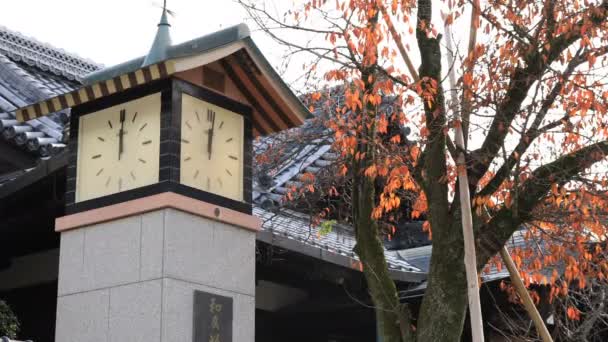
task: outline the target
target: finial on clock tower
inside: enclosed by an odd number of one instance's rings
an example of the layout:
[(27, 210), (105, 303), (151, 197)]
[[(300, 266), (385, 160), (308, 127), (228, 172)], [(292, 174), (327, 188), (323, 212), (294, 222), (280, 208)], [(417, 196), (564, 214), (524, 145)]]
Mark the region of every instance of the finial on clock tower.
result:
[(167, 8), (165, 0), (163, 4), (163, 8), (161, 18), (159, 23), (158, 28), (154, 41), (150, 50), (148, 54), (144, 60), (142, 67), (148, 66), (162, 61), (167, 59), (167, 52), (169, 48), (172, 44), (170, 34), (170, 26), (168, 19), (168, 15), (170, 12)]

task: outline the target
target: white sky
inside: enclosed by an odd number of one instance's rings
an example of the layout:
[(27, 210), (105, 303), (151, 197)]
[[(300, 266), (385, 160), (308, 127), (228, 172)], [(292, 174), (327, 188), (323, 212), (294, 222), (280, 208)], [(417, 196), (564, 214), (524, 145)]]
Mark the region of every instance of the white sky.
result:
[[(0, 15), (0, 25), (28, 36), (101, 64), (111, 66), (146, 54), (152, 42), (161, 13), (159, 5), (163, 0), (3, 0)], [(202, 36), (233, 25), (248, 21), (245, 11), (233, 0), (168, 0), (168, 7), (177, 13), (176, 17), (170, 18), (173, 43), (179, 43)], [(260, 32), (256, 32), (254, 24), (249, 22), (254, 40), (276, 70), (281, 64), (285, 49)], [(297, 1), (291, 0), (264, 0), (267, 9), (279, 17)], [(461, 45), (468, 38), (468, 12), (457, 24), (454, 30), (457, 45)], [(298, 76), (302, 74), (301, 59), (290, 65), (290, 70), (284, 77), (288, 84), (297, 84)], [(407, 36), (412, 47), (410, 55), (416, 66), (419, 62), (419, 57), (412, 36)], [(434, 22), (441, 30), (441, 22), (437, 9)], [(395, 65), (403, 70), (402, 65)], [(444, 72), (449, 69), (446, 64)]]
[[(80, 56), (108, 66), (114, 65), (146, 54), (152, 42), (161, 11), (155, 4), (162, 3), (162, 0), (11, 0), (2, 2), (2, 9), (0, 13), (0, 25), (23, 34)], [(168, 0), (168, 7), (177, 13), (177, 17), (171, 18), (173, 43), (180, 43), (246, 21), (246, 15), (239, 5), (231, 0)], [(276, 45), (262, 34), (254, 32), (253, 37), (262, 51), (276, 67), (280, 62), (281, 54)], [(253, 23), (248, 24), (253, 32)]]
[[(160, 17), (162, 0), (3, 0), (0, 15), (0, 25), (23, 34), (106, 66), (112, 66), (129, 60), (147, 54), (154, 37)], [(168, 0), (168, 7), (178, 14), (169, 20), (172, 24), (171, 33), (174, 44), (190, 40), (242, 22), (247, 23), (252, 31), (252, 37), (265, 56), (284, 78), (287, 83), (293, 85), (296, 90), (301, 90), (302, 63), (309, 62), (310, 56), (302, 55), (290, 59), (289, 70), (284, 70), (284, 58), (286, 49), (261, 32), (255, 30), (255, 24), (247, 18), (246, 12), (233, 0)], [(279, 18), (298, 1), (290, 0), (264, 0), (267, 9)], [(418, 65), (418, 52), (414, 49), (410, 55)], [(401, 66), (398, 58), (396, 67)], [(303, 42), (309, 38), (302, 36)]]

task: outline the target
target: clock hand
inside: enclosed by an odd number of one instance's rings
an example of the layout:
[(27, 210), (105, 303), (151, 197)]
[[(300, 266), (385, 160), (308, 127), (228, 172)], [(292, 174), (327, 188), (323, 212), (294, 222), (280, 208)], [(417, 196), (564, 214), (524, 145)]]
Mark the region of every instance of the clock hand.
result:
[(211, 161), (212, 151), (213, 137), (214, 133), (215, 113), (214, 111), (209, 111), (209, 113), (212, 125), (211, 129), (209, 129), (208, 142), (208, 157)]
[(126, 113), (124, 109), (120, 111), (120, 121), (119, 140), (119, 149), (118, 160), (120, 160), (124, 149), (123, 143), (124, 129), (124, 124)]

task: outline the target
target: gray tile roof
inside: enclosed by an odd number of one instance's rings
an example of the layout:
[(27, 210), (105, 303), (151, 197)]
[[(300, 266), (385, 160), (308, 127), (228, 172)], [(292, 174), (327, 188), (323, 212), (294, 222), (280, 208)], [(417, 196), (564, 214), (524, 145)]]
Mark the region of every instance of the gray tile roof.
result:
[[(396, 251), (399, 257), (405, 260), (414, 266), (420, 268), (421, 272), (428, 273), (430, 264), (432, 245)], [(545, 241), (538, 243), (524, 239), (526, 228), (522, 227), (523, 228), (515, 232), (507, 242), (506, 246), (509, 250), (518, 249), (527, 250), (540, 248), (541, 253), (546, 252), (547, 244)], [(505, 265), (499, 271), (496, 266), (492, 265), (481, 272), (480, 277), (483, 282), (490, 282), (505, 279), (510, 277), (509, 273)], [(400, 297), (403, 301), (408, 298), (418, 297), (422, 295), (428, 283), (424, 281), (419, 284), (408, 289), (400, 292)], [(557, 269), (558, 273), (562, 274), (564, 270), (564, 266), (562, 261), (557, 261), (556, 265), (546, 266), (539, 272), (544, 275), (549, 279), (554, 269)], [(522, 269), (524, 268), (528, 261), (524, 261)], [(530, 279), (531, 284), (536, 281)]]
[[(308, 142), (293, 141), (288, 145), (283, 147), (281, 152), (282, 156), (277, 161), (272, 170), (256, 170), (256, 175), (253, 186), (253, 201), (265, 207), (271, 204), (273, 205), (280, 205), (288, 191), (293, 186), (297, 187), (301, 186), (300, 179), (304, 173), (309, 173), (316, 174), (323, 168), (329, 166), (336, 158), (336, 154), (331, 151), (331, 141), (320, 137)], [(260, 150), (265, 149), (259, 144), (264, 144), (264, 140), (255, 146)], [(263, 179), (264, 176), (271, 176), (271, 181)], [(307, 128), (296, 128), (300, 130)]]
[[(339, 86), (322, 90), (321, 99), (313, 103), (308, 96), (302, 96), (302, 102), (307, 106), (313, 105), (314, 109), (313, 118), (306, 120), (302, 126), (261, 138), (254, 144), (255, 154), (263, 153), (269, 149), (273, 149), (272, 154), (275, 159), (270, 163), (271, 167), (264, 165), (254, 165), (254, 182), (253, 201), (265, 207), (269, 205), (281, 205), (285, 195), (291, 187), (301, 185), (300, 179), (304, 173), (317, 174), (333, 164), (338, 158), (338, 153), (332, 150), (333, 134), (325, 125), (327, 115), (342, 107), (345, 99), (343, 87)], [(393, 99), (386, 96), (380, 106), (380, 112), (392, 114), (395, 105)]]
[[(355, 237), (351, 227), (338, 225), (326, 235), (320, 235), (318, 227), (312, 226), (308, 216), (285, 208), (287, 204), (286, 195), (290, 188), (302, 186), (300, 180), (304, 173), (318, 174), (331, 165), (338, 157), (331, 147), (332, 137), (320, 120), (310, 119), (302, 126), (261, 139), (255, 145), (256, 154), (263, 153), (274, 148), (273, 155), (276, 159), (272, 161), (270, 169), (266, 164), (254, 165), (253, 199), (255, 204), (254, 214), (263, 220), (262, 230), (258, 236), (259, 240), (290, 250), (295, 251), (346, 267), (359, 269), (359, 257), (354, 253)], [(428, 265), (419, 265), (401, 256), (399, 252), (386, 249), (385, 254), (391, 275), (394, 279), (406, 282), (422, 282), (426, 277)], [(430, 258), (430, 248), (425, 256), (427, 263)]]
[(62, 111), (22, 124), (17, 124), (13, 111), (18, 108), (61, 94), (74, 90), (81, 85), (80, 80), (87, 74), (100, 68), (97, 64), (5, 28), (0, 26), (0, 129), (1, 139), (21, 147), (26, 151), (45, 157), (55, 154), (64, 148), (67, 137), (64, 133), (69, 116), (69, 110)]
[(10, 30), (4, 27), (0, 26), (0, 53), (8, 57), (12, 60), (18, 62), (31, 66), (36, 66), (39, 70), (46, 71), (69, 80), (80, 80), (83, 76), (99, 69), (100, 65), (91, 61), (57, 48), (45, 43), (40, 42), (35, 39)]
[[(353, 229), (347, 226), (337, 225), (329, 232), (320, 235), (318, 227), (312, 226), (306, 215), (290, 211), (282, 211), (279, 215), (258, 207), (254, 207), (254, 215), (263, 220), (262, 231), (257, 235), (259, 240), (336, 264), (350, 268), (359, 269), (360, 265), (358, 256), (353, 251), (356, 242)], [(390, 273), (395, 279), (408, 282), (420, 282), (426, 278), (426, 272), (401, 257), (398, 252), (385, 250), (385, 254)]]

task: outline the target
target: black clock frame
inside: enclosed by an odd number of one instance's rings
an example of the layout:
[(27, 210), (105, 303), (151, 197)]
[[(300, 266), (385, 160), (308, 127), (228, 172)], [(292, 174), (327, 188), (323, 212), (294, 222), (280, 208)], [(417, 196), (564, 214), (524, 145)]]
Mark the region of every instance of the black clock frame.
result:
[[(66, 214), (72, 214), (166, 192), (173, 192), (220, 206), (248, 214), (252, 214), (252, 170), (253, 150), (252, 111), (251, 107), (215, 92), (176, 78), (169, 78), (126, 90), (122, 92), (81, 105), (73, 107), (71, 111), (70, 132), (66, 192)], [(79, 118), (88, 114), (137, 99), (155, 93), (161, 93), (161, 119), (159, 173), (159, 182), (154, 184), (76, 203), (77, 163), (79, 124)], [(244, 120), (243, 159), (243, 202), (237, 201), (198, 189), (187, 186), (180, 183), (181, 124), (182, 95), (184, 93), (202, 100), (227, 109), (243, 116)]]

